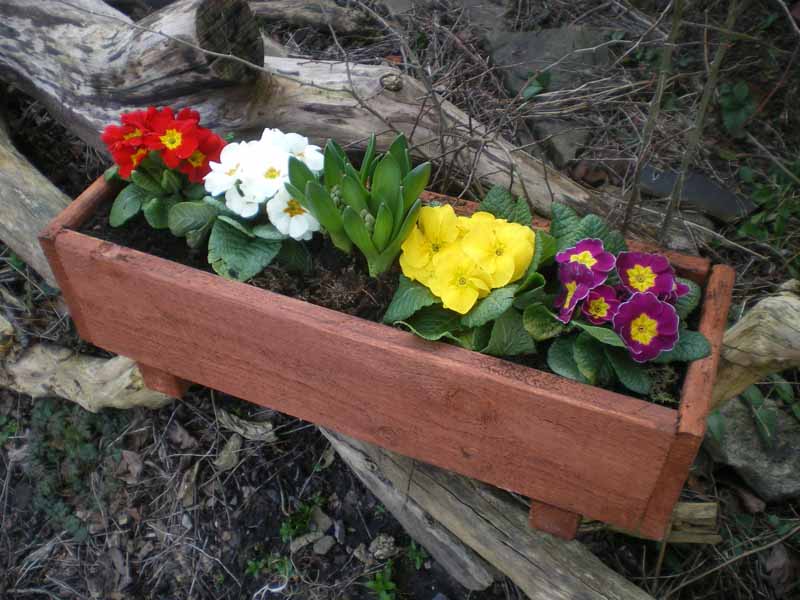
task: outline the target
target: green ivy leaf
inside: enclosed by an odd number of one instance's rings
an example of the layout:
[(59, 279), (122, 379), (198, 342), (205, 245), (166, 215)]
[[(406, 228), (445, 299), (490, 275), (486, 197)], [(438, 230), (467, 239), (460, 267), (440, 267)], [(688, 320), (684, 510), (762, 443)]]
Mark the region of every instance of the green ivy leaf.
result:
[(494, 321), (489, 341), (487, 345), (481, 352), (497, 356), (512, 356), (535, 353), (536, 349), (534, 341), (524, 328), (522, 314), (515, 309), (509, 308), (506, 312)]
[(672, 362), (689, 362), (707, 357), (711, 352), (710, 344), (707, 339), (702, 333), (685, 329), (681, 329), (679, 339), (675, 346), (672, 350), (662, 353), (653, 361), (660, 364)]
[(404, 320), (396, 321), (394, 324), (404, 325), (414, 333), (423, 338), (431, 341), (435, 341), (443, 338), (447, 338), (458, 341), (453, 332), (459, 328), (460, 314), (444, 309), (443, 307), (434, 305), (422, 308), (409, 317)]
[(439, 299), (431, 293), (427, 287), (411, 280), (403, 275), (399, 276), (399, 285), (383, 318), (384, 323), (392, 324), (407, 319), (419, 310), (425, 307), (435, 304), (440, 303)]
[(150, 198), (142, 207), (143, 213), (149, 225), (155, 229), (164, 229), (168, 227), (168, 204), (163, 198)]
[(587, 333), (582, 331), (577, 337), (574, 344), (573, 355), (577, 368), (581, 374), (589, 383), (594, 384), (597, 382), (600, 370), (602, 365), (606, 360), (602, 344), (596, 339)]
[(686, 319), (697, 307), (701, 299), (702, 291), (699, 285), (692, 281), (684, 278), (677, 278), (677, 281), (686, 285), (689, 287), (689, 291), (687, 295), (678, 298), (675, 304), (676, 311), (681, 319)]
[(587, 383), (586, 379), (581, 373), (575, 361), (574, 354), (574, 349), (576, 336), (566, 336), (557, 338), (548, 349), (547, 360), (548, 367), (555, 373), (561, 376), (583, 383)]
[(759, 408), (763, 406), (765, 399), (760, 389), (755, 384), (748, 387), (740, 394), (744, 401), (754, 408)]
[(477, 302), (472, 309), (461, 318), (462, 325), (466, 327), (477, 327), (494, 320), (498, 318), (508, 310), (512, 306), (517, 288), (516, 284), (511, 284), (504, 287), (492, 290), (489, 295)]
[(724, 418), (718, 410), (716, 410), (708, 414), (707, 421), (707, 428), (710, 435), (717, 444), (722, 444), (725, 433), (725, 425)]
[(795, 398), (794, 390), (791, 384), (777, 374), (773, 374), (768, 378), (772, 382), (773, 388), (780, 398), (786, 403), (793, 403)]
[(119, 192), (112, 206), (109, 217), (109, 222), (112, 227), (118, 227), (124, 224), (136, 215), (141, 209), (144, 202), (148, 200), (150, 196), (147, 191), (133, 184), (129, 184)]
[(585, 332), (602, 343), (607, 345), (622, 348), (626, 347), (624, 343), (617, 333), (610, 329), (605, 327), (595, 326), (584, 323), (578, 320), (573, 320), (572, 324), (580, 328)]
[(756, 406), (751, 402), (748, 402), (751, 412), (753, 416), (758, 434), (762, 442), (768, 449), (774, 446), (777, 433), (778, 419), (777, 411), (773, 408), (764, 404)]
[(290, 238), (283, 241), (279, 252), (275, 259), (284, 269), (290, 272), (305, 274), (309, 273), (312, 268), (312, 260), (310, 252), (305, 244)]
[(168, 225), (172, 234), (178, 237), (188, 236), (189, 231), (201, 230), (212, 223), (218, 215), (218, 209), (204, 201), (193, 201), (191, 202), (180, 202), (176, 204), (169, 209), (168, 220)]
[(561, 335), (565, 330), (565, 326), (553, 316), (551, 312), (542, 304), (534, 304), (525, 308), (523, 315), (523, 325), (529, 335), (536, 341), (543, 341)]
[(278, 241), (270, 241), (248, 236), (233, 226), (221, 220), (216, 220), (213, 226), (209, 240), (208, 249), (208, 261), (215, 272), (227, 278), (242, 281), (248, 280), (256, 275), (269, 265), (278, 253), (282, 243)]
[(479, 210), (491, 213), (496, 217), (527, 226), (531, 225), (532, 217), (529, 205), (524, 198), (515, 198), (509, 191), (502, 187), (496, 185), (491, 188), (479, 206)]
[(622, 384), (627, 388), (642, 395), (647, 395), (650, 391), (652, 385), (651, 380), (644, 366), (632, 360), (626, 350), (608, 347), (604, 347), (604, 351), (615, 373)]

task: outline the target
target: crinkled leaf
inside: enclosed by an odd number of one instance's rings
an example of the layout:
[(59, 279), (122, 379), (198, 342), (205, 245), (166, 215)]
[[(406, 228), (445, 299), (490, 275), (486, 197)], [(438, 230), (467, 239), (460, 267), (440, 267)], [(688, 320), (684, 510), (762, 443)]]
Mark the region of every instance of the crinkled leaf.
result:
[(183, 180), (179, 174), (166, 168), (162, 173), (160, 183), (160, 187), (168, 194), (174, 194), (180, 191), (183, 185)]
[(456, 336), (458, 343), (463, 347), (475, 351), (480, 351), (486, 347), (489, 342), (491, 333), (494, 324), (490, 322), (478, 327), (459, 332)]
[(586, 378), (589, 383), (594, 384), (597, 382), (601, 366), (607, 360), (604, 353), (602, 344), (596, 339), (587, 333), (582, 331), (577, 337), (575, 341), (573, 350), (575, 362), (580, 373)]
[(191, 202), (181, 202), (176, 204), (169, 209), (168, 220), (168, 225), (172, 234), (179, 237), (186, 236), (190, 231), (202, 229), (215, 220), (219, 213), (218, 209), (205, 201), (193, 201)]
[(226, 215), (220, 215), (218, 219), (228, 224), (236, 229), (240, 232), (249, 237), (255, 237), (254, 233), (253, 233), (251, 228), (237, 219)]
[(581, 373), (575, 361), (574, 354), (574, 348), (576, 336), (565, 336), (557, 338), (549, 347), (547, 357), (547, 362), (548, 366), (554, 373), (567, 378), (584, 383), (588, 383), (586, 379)]
[(193, 183), (188, 186), (183, 190), (183, 194), (186, 199), (192, 201), (199, 201), (203, 199), (206, 194), (205, 188), (203, 184), (197, 183)]
[(286, 270), (290, 272), (297, 273), (306, 274), (310, 272), (312, 268), (312, 260), (310, 252), (304, 243), (291, 239), (284, 239), (279, 252), (275, 260), (279, 264)]
[(608, 328), (604, 327), (589, 325), (578, 320), (573, 320), (572, 323), (576, 326), (580, 328), (585, 332), (604, 344), (616, 347), (624, 348), (625, 346), (623, 341), (616, 332)]
[(129, 184), (119, 192), (112, 206), (109, 217), (109, 222), (112, 227), (119, 227), (131, 219), (141, 210), (143, 203), (150, 199), (150, 194), (145, 190), (133, 184)]
[(255, 276), (271, 263), (281, 248), (281, 242), (264, 240), (249, 236), (224, 221), (218, 220), (214, 223), (208, 246), (208, 262), (216, 272), (224, 277), (241, 281), (247, 280)]
[(400, 275), (398, 287), (384, 316), (383, 321), (390, 324), (407, 319), (419, 310), (425, 307), (435, 304), (440, 303), (439, 299), (431, 293), (429, 289), (417, 282), (411, 280), (403, 275)]
[(535, 240), (534, 255), (528, 272), (537, 270), (553, 258), (557, 252), (557, 240), (550, 234), (542, 229), (535, 232)]
[(477, 327), (498, 318), (512, 306), (517, 286), (513, 284), (492, 290), (489, 295), (478, 301), (472, 309), (462, 317), (461, 322), (464, 327)]
[(675, 346), (672, 350), (660, 354), (654, 361), (658, 363), (681, 362), (689, 362), (707, 357), (711, 352), (710, 344), (707, 339), (702, 333), (685, 329), (681, 329), (679, 339)]
[(724, 418), (718, 410), (715, 410), (708, 415), (707, 420), (707, 428), (711, 437), (717, 444), (721, 444), (723, 442), (725, 434), (725, 423)]
[(152, 195), (164, 195), (165, 193), (158, 180), (144, 172), (143, 170), (137, 169), (131, 173), (130, 181), (139, 187), (144, 189)]
[(495, 356), (513, 356), (534, 353), (536, 349), (534, 341), (526, 331), (523, 325), (521, 312), (511, 308), (494, 321), (488, 345), (481, 351)]
[(627, 388), (641, 395), (647, 395), (650, 391), (652, 383), (646, 369), (643, 365), (632, 360), (626, 350), (619, 349), (606, 346), (604, 349), (606, 355), (619, 381)]
[(580, 223), (580, 219), (575, 211), (571, 208), (563, 204), (557, 203), (553, 203), (551, 209), (551, 218), (550, 233), (556, 240), (556, 247), (559, 252), (577, 243), (581, 238)]
[(684, 278), (677, 278), (677, 281), (686, 285), (689, 287), (689, 292), (684, 296), (678, 298), (675, 304), (676, 311), (681, 319), (686, 319), (697, 307), (701, 299), (702, 291), (699, 285), (692, 281)]
[(527, 226), (530, 226), (532, 219), (530, 208), (527, 202), (524, 198), (515, 198), (509, 191), (502, 187), (496, 185), (491, 188), (479, 206), (479, 210), (491, 213), (496, 217)]
[(610, 229), (602, 218), (593, 214), (584, 216), (580, 221), (579, 226), (579, 239), (591, 238), (600, 239), (603, 243), (605, 250), (615, 255), (627, 249), (627, 245), (623, 237), (619, 231)]
[(396, 321), (394, 324), (404, 325), (414, 333), (422, 338), (433, 341), (439, 340), (446, 337), (458, 341), (453, 332), (458, 329), (460, 320), (460, 315), (452, 311), (447, 310), (440, 306), (428, 306), (419, 310), (405, 320)]
[(252, 235), (261, 239), (270, 240), (283, 240), (287, 238), (286, 234), (282, 234), (271, 222), (254, 226), (251, 231)]
[(514, 307), (524, 311), (528, 306), (535, 304), (542, 304), (546, 306), (551, 305), (554, 299), (553, 295), (546, 292), (543, 285), (542, 285), (518, 294), (515, 298), (514, 303)]
[(164, 229), (168, 227), (168, 210), (169, 204), (165, 199), (159, 198), (151, 198), (141, 207), (145, 218), (150, 226), (156, 229)]
[(564, 325), (556, 319), (548, 309), (542, 304), (534, 304), (525, 308), (523, 315), (523, 326), (531, 337), (537, 341), (543, 341), (561, 335), (565, 330)]

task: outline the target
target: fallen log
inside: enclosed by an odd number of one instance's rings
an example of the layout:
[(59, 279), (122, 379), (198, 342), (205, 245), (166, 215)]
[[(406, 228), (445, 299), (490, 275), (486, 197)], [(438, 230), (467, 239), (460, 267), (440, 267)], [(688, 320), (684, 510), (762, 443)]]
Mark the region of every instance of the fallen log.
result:
[(768, 375), (794, 368), (800, 368), (800, 281), (790, 280), (782, 285), (778, 294), (762, 299), (725, 333), (721, 352), (720, 363), (712, 398), (713, 406), (717, 406), (736, 396), (749, 386), (765, 379)]
[[(0, 4), (0, 78), (13, 83), (42, 102), (55, 117), (87, 143), (102, 150), (98, 133), (123, 111), (150, 105), (191, 105), (198, 109), (209, 127), (244, 137), (255, 136), (266, 126), (304, 132), (318, 143), (332, 137), (353, 151), (363, 150), (370, 133), (379, 133), (379, 146), (384, 150), (399, 130), (407, 133), (417, 157), (432, 160), (465, 186), (498, 184), (526, 197), (536, 212), (548, 216), (552, 201), (567, 203), (583, 213), (619, 214), (620, 199), (585, 189), (486, 128), (412, 78), (392, 67), (264, 56), (262, 42), (245, 0), (179, 0), (135, 24), (100, 0), (64, 3), (60, 0), (8, 0)], [(678, 220), (667, 238), (672, 248), (695, 249), (699, 232)], [(653, 239), (661, 217), (657, 212), (641, 210), (634, 217), (637, 235)], [(263, 69), (245, 68), (242, 63), (219, 56), (233, 54)], [(47, 52), (31, 52), (30, 48), (48, 48)]]
[(0, 115), (0, 216), (0, 239), (17, 255), (47, 281), (51, 286), (58, 287), (37, 239), (38, 231), (70, 202), (70, 198), (55, 187), (13, 146), (9, 133), (3, 120)]
[(300, 27), (312, 27), (316, 29), (327, 31), (330, 25), (336, 32), (343, 35), (365, 34), (369, 22), (362, 13), (355, 9), (340, 6), (332, 0), (315, 0), (311, 2), (298, 2), (294, 0), (260, 0), (250, 2), (250, 7), (254, 15), (266, 22), (288, 23)]

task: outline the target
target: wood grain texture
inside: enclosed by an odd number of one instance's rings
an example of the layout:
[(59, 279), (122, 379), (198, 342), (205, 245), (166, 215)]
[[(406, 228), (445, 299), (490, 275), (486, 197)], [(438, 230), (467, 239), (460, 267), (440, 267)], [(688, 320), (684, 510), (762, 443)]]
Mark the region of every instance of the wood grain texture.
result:
[(581, 515), (532, 499), (529, 514), (529, 523), (531, 527), (550, 534), (565, 540), (571, 540), (576, 536), (581, 520)]
[(704, 437), (707, 416), (710, 410), (713, 389), (731, 300), (735, 274), (733, 269), (725, 265), (716, 265), (712, 269), (704, 294), (698, 330), (706, 336), (711, 345), (711, 354), (704, 359), (691, 363), (684, 381), (678, 413), (678, 431), (647, 508), (640, 530), (649, 537), (663, 537), (667, 532), (663, 524), (667, 521), (680, 495), (681, 490)]
[(141, 363), (137, 364), (145, 384), (148, 388), (178, 399), (182, 398), (190, 386), (191, 382), (184, 380), (158, 368)]

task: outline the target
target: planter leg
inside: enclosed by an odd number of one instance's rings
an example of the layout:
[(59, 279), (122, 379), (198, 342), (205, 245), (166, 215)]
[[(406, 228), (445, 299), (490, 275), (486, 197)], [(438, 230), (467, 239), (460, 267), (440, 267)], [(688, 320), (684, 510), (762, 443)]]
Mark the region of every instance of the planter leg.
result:
[(529, 517), (529, 522), (530, 526), (536, 529), (544, 531), (562, 539), (569, 540), (573, 539), (576, 535), (581, 519), (581, 515), (532, 499)]
[(162, 370), (139, 362), (137, 365), (142, 375), (145, 384), (148, 388), (168, 395), (176, 398), (180, 398), (184, 395), (191, 384), (191, 382), (184, 380)]

